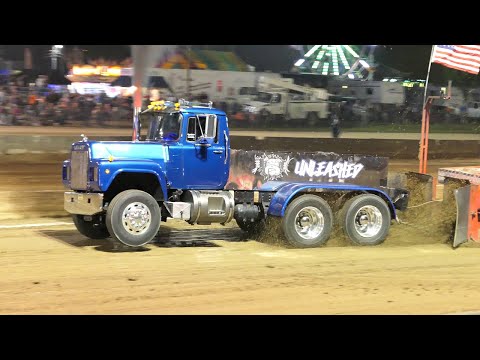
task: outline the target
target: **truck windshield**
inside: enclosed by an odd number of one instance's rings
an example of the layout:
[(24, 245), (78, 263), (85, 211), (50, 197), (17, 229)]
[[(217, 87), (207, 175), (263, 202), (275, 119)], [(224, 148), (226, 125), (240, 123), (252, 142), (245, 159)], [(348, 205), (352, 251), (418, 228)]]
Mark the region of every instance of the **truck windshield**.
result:
[(269, 104), (272, 98), (272, 94), (264, 92), (259, 92), (255, 98), (256, 101), (264, 102)]
[(147, 140), (159, 140), (174, 141), (179, 139), (181, 130), (181, 116), (179, 112), (174, 112), (172, 113), (167, 113), (156, 115), (154, 119), (151, 121), (147, 137)]

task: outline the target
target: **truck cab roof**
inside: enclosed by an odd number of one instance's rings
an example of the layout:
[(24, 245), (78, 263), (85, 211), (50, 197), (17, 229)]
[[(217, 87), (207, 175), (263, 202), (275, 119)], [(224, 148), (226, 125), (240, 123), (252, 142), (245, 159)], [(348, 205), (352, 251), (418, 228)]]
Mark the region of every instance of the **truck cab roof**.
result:
[(143, 114), (148, 112), (152, 112), (156, 113), (161, 112), (165, 113), (178, 112), (194, 114), (203, 114), (207, 113), (217, 115), (227, 115), (223, 110), (217, 109), (212, 107), (212, 102), (205, 103), (197, 102), (192, 102), (181, 99), (177, 102), (167, 101), (163, 100), (157, 101), (152, 101), (146, 110), (142, 112)]
[(220, 109), (207, 107), (198, 107), (194, 106), (196, 107), (183, 107), (179, 110), (183, 113), (199, 114), (203, 114), (207, 113), (217, 115), (226, 115), (226, 113)]

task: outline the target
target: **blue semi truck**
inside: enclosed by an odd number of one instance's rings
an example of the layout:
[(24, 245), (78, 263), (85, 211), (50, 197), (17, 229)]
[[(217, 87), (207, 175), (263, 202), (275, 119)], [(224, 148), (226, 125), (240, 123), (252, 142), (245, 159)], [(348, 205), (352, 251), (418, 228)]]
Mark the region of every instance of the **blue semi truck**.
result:
[[(91, 141), (86, 138), (72, 144), (70, 159), (63, 162), (63, 184), (69, 190), (64, 193), (64, 209), (72, 215), (75, 226), (81, 234), (93, 239), (111, 238), (115, 243), (133, 247), (141, 247), (152, 241), (158, 234), (161, 223), (169, 218), (182, 219), (191, 224), (225, 223), (235, 220), (240, 228), (249, 233), (261, 231), (266, 225), (268, 216), (281, 218), (282, 230), (288, 246), (299, 248), (317, 247), (325, 244), (330, 236), (334, 223), (338, 220), (349, 240), (358, 245), (375, 245), (385, 241), (392, 221), (397, 219), (396, 211), (406, 209), (408, 202), (408, 191), (404, 189), (343, 183), (300, 181), (267, 181), (257, 188), (245, 190), (231, 190), (225, 188), (229, 176), (231, 155), (228, 119), (223, 111), (213, 108), (212, 104), (159, 102), (149, 106), (145, 113), (152, 118), (144, 141), (138, 137), (131, 141)], [(341, 171), (356, 171), (353, 167)]]

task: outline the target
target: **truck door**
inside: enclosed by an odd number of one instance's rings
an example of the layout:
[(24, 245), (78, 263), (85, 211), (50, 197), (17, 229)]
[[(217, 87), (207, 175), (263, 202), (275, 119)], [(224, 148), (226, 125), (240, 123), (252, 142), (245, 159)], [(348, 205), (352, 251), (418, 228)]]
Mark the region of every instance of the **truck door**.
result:
[(294, 95), (290, 97), (289, 106), (289, 111), (290, 119), (304, 119), (305, 117), (305, 103), (303, 97), (303, 95)]
[(226, 149), (225, 144), (224, 134), (219, 132), (219, 122), (217, 116), (212, 114), (203, 114), (195, 116), (189, 116), (188, 121), (187, 133), (184, 151), (184, 176), (186, 187), (190, 189), (222, 189), (226, 183), (228, 176), (228, 161), (225, 161), (228, 149)]
[(270, 103), (268, 107), (269, 108), (269, 112), (274, 115), (285, 115), (285, 111), (286, 111), (284, 101), (282, 104), (282, 94), (278, 93), (273, 93), (271, 97)]

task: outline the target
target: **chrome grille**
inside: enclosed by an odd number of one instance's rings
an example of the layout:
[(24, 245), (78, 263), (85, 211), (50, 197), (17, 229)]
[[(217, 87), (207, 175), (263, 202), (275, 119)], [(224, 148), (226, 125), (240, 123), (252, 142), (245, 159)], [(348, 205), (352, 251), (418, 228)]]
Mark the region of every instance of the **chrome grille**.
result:
[(89, 159), (88, 158), (88, 151), (72, 151), (71, 156), (71, 173), (70, 171), (71, 179), (71, 188), (75, 190), (86, 190), (87, 188)]

